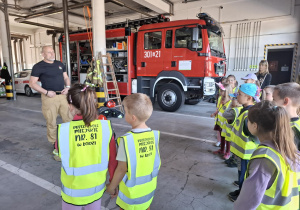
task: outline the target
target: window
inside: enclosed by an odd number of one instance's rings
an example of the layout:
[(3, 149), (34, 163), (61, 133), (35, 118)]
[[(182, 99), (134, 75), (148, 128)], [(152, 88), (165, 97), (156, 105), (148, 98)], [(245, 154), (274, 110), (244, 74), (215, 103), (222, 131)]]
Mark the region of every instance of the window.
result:
[(148, 50), (155, 49), (159, 49), (161, 48), (162, 36), (162, 32), (147, 32), (149, 33), (145, 33), (144, 38), (144, 49)]
[(208, 32), (208, 36), (210, 48), (214, 56), (222, 57), (224, 55), (223, 42), (222, 38), (222, 34), (220, 33), (215, 32), (209, 29), (206, 31)]
[(20, 73), (15, 73), (14, 76), (16, 78), (20, 78)]
[(174, 31), (171, 30), (170, 30), (166, 31), (165, 48), (172, 48), (172, 32)]
[(20, 74), (20, 78), (24, 78), (27, 77), (27, 72), (21, 72)]
[(184, 27), (186, 28), (177, 29), (175, 32), (175, 47), (178, 48), (187, 48), (188, 46), (188, 44), (190, 44), (192, 40), (192, 28), (188, 28)]
[(198, 42), (192, 40), (193, 34), (193, 28), (189, 28), (186, 27), (178, 29), (175, 32), (175, 47), (178, 48), (187, 48), (191, 50), (198, 50), (196, 51), (202, 50), (202, 34), (200, 29), (199, 31)]

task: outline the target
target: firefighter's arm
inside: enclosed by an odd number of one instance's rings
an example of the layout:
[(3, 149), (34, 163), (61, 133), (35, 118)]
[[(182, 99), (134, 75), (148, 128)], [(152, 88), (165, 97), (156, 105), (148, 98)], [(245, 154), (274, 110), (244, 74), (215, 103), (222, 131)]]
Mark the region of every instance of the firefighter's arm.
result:
[(67, 94), (70, 87), (70, 81), (69, 77), (66, 72), (63, 72), (63, 76), (65, 85), (66, 88), (63, 89), (61, 93), (64, 95), (66, 95)]
[(45, 94), (45, 95), (47, 94), (47, 90), (46, 90), (43, 88), (38, 84), (37, 83), (39, 78), (37, 77), (31, 76), (30, 78), (29, 85), (31, 88), (41, 93), (41, 94)]
[(127, 171), (127, 162), (122, 161), (118, 161), (118, 165), (115, 172), (112, 180), (110, 184), (107, 185), (107, 189), (106, 190), (111, 196), (112, 197), (116, 197), (117, 195), (117, 188), (120, 182), (121, 182)]

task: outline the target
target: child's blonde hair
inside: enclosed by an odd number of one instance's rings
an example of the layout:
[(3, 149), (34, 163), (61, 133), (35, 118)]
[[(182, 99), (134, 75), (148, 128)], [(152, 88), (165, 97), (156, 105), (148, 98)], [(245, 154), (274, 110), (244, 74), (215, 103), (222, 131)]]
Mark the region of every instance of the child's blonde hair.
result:
[(298, 83), (292, 82), (288, 82), (290, 83), (285, 83), (275, 86), (274, 91), (277, 91), (277, 93), (280, 98), (280, 99), (284, 99), (286, 97), (291, 99), (293, 105), (296, 106), (300, 106), (300, 86)]
[(147, 95), (140, 93), (136, 93), (125, 97), (124, 101), (123, 99), (123, 104), (129, 114), (133, 115), (141, 122), (145, 122), (149, 119), (152, 114), (153, 110), (153, 106), (151, 101), (149, 97)]

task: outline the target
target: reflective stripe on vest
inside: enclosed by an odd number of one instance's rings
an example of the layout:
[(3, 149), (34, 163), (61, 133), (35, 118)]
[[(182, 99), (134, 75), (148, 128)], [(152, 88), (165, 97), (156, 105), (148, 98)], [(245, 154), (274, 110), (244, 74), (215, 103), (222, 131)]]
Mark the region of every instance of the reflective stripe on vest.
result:
[[(137, 148), (135, 142), (137, 142), (141, 139), (135, 139), (134, 135), (139, 135), (139, 133), (133, 133), (131, 132), (122, 137), (123, 138), (128, 162), (128, 171), (125, 175), (121, 182), (120, 187), (117, 203), (122, 209), (128, 209), (124, 207), (130, 207), (127, 205), (142, 205), (152, 200), (154, 195), (155, 189), (151, 190), (152, 191), (145, 195), (142, 193), (150, 186), (146, 185), (151, 183), (155, 178), (155, 186), (156, 184), (156, 178), (158, 174), (160, 167), (161, 162), (159, 152), (159, 131), (148, 131), (140, 133), (145, 138), (150, 138), (154, 136), (155, 144), (154, 142), (155, 150), (155, 154), (153, 168), (151, 173), (147, 175), (138, 177), (137, 174), (137, 167), (138, 159), (136, 158), (140, 158), (140, 151), (141, 147)], [(130, 192), (135, 192), (132, 194), (138, 195), (142, 195), (139, 197), (131, 197), (130, 193), (126, 195), (126, 192)], [(142, 191), (138, 185), (144, 185)], [(147, 149), (150, 146), (147, 144)], [(119, 137), (118, 142), (119, 144), (120, 139)], [(149, 204), (145, 209), (151, 205)], [(144, 165), (143, 167), (148, 167)], [(141, 169), (141, 166), (138, 167)]]
[(226, 120), (223, 116), (223, 114), (231, 104), (231, 101), (226, 102), (223, 106), (222, 104), (218, 112), (217, 116), (218, 124), (221, 128), (222, 129), (224, 125)]
[(296, 121), (290, 122), (292, 127), (295, 127), (300, 133), (300, 119), (299, 119)]
[[(280, 207), (284, 207), (282, 209), (299, 209), (299, 193), (298, 188), (299, 178), (298, 173), (291, 170), (290, 166), (287, 165), (281, 155), (276, 151), (269, 147), (264, 146), (260, 145), (255, 151), (251, 157), (250, 161), (257, 158), (267, 158), (276, 166), (277, 170), (277, 175), (271, 187), (265, 191), (265, 193), (260, 205), (257, 209), (270, 209), (274, 208), (279, 209)], [(249, 175), (249, 167), (244, 177), (247, 178)], [(249, 162), (248, 168), (250, 164)]]
[[(109, 153), (109, 144), (112, 137), (112, 131), (110, 121), (101, 120), (96, 120), (92, 122), (90, 127), (85, 127), (84, 122), (80, 120), (78, 121), (72, 121), (68, 123), (64, 123), (58, 126), (58, 136), (59, 152), (62, 162), (61, 176), (62, 184), (62, 197), (65, 202), (77, 205), (85, 205), (101, 198), (105, 189), (106, 174), (108, 169)], [(83, 151), (92, 153), (84, 157), (86, 161), (84, 162), (80, 161), (81, 156), (79, 156)], [(76, 165), (84, 165), (87, 161), (98, 163), (96, 164), (92, 164), (80, 167), (76, 167)], [(100, 156), (97, 160), (92, 156), (93, 152), (98, 152)], [(80, 136), (85, 135), (84, 139), (78, 140), (76, 136)], [(84, 150), (79, 150), (85, 147), (88, 148)], [(94, 142), (96, 144), (86, 144)], [(73, 155), (69, 155), (72, 150)], [(75, 153), (79, 157), (74, 157)], [(93, 133), (93, 139), (91, 136)]]
[(232, 139), (231, 144), (230, 151), (242, 159), (249, 160), (252, 154), (255, 150), (257, 148), (258, 144), (252, 141), (249, 137), (244, 134), (243, 130), (245, 119), (246, 119), (248, 115), (248, 111), (244, 111), (238, 118), (233, 126), (232, 131)]
[(231, 141), (232, 131), (233, 125), (235, 124), (236, 120), (238, 117), (240, 112), (243, 107), (241, 106), (242, 107), (237, 107), (233, 108), (233, 109), (235, 113), (235, 118), (233, 122), (229, 124), (227, 120), (226, 121), (226, 126), (225, 130), (226, 134), (225, 139), (227, 141)]

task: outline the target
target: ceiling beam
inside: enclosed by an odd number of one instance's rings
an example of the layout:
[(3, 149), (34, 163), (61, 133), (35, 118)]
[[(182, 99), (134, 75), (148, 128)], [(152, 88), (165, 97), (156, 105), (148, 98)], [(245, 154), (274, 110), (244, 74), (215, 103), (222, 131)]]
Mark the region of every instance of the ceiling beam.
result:
[(161, 0), (132, 0), (135, 2), (146, 7), (159, 14), (168, 13), (170, 12), (170, 5), (167, 3)]

